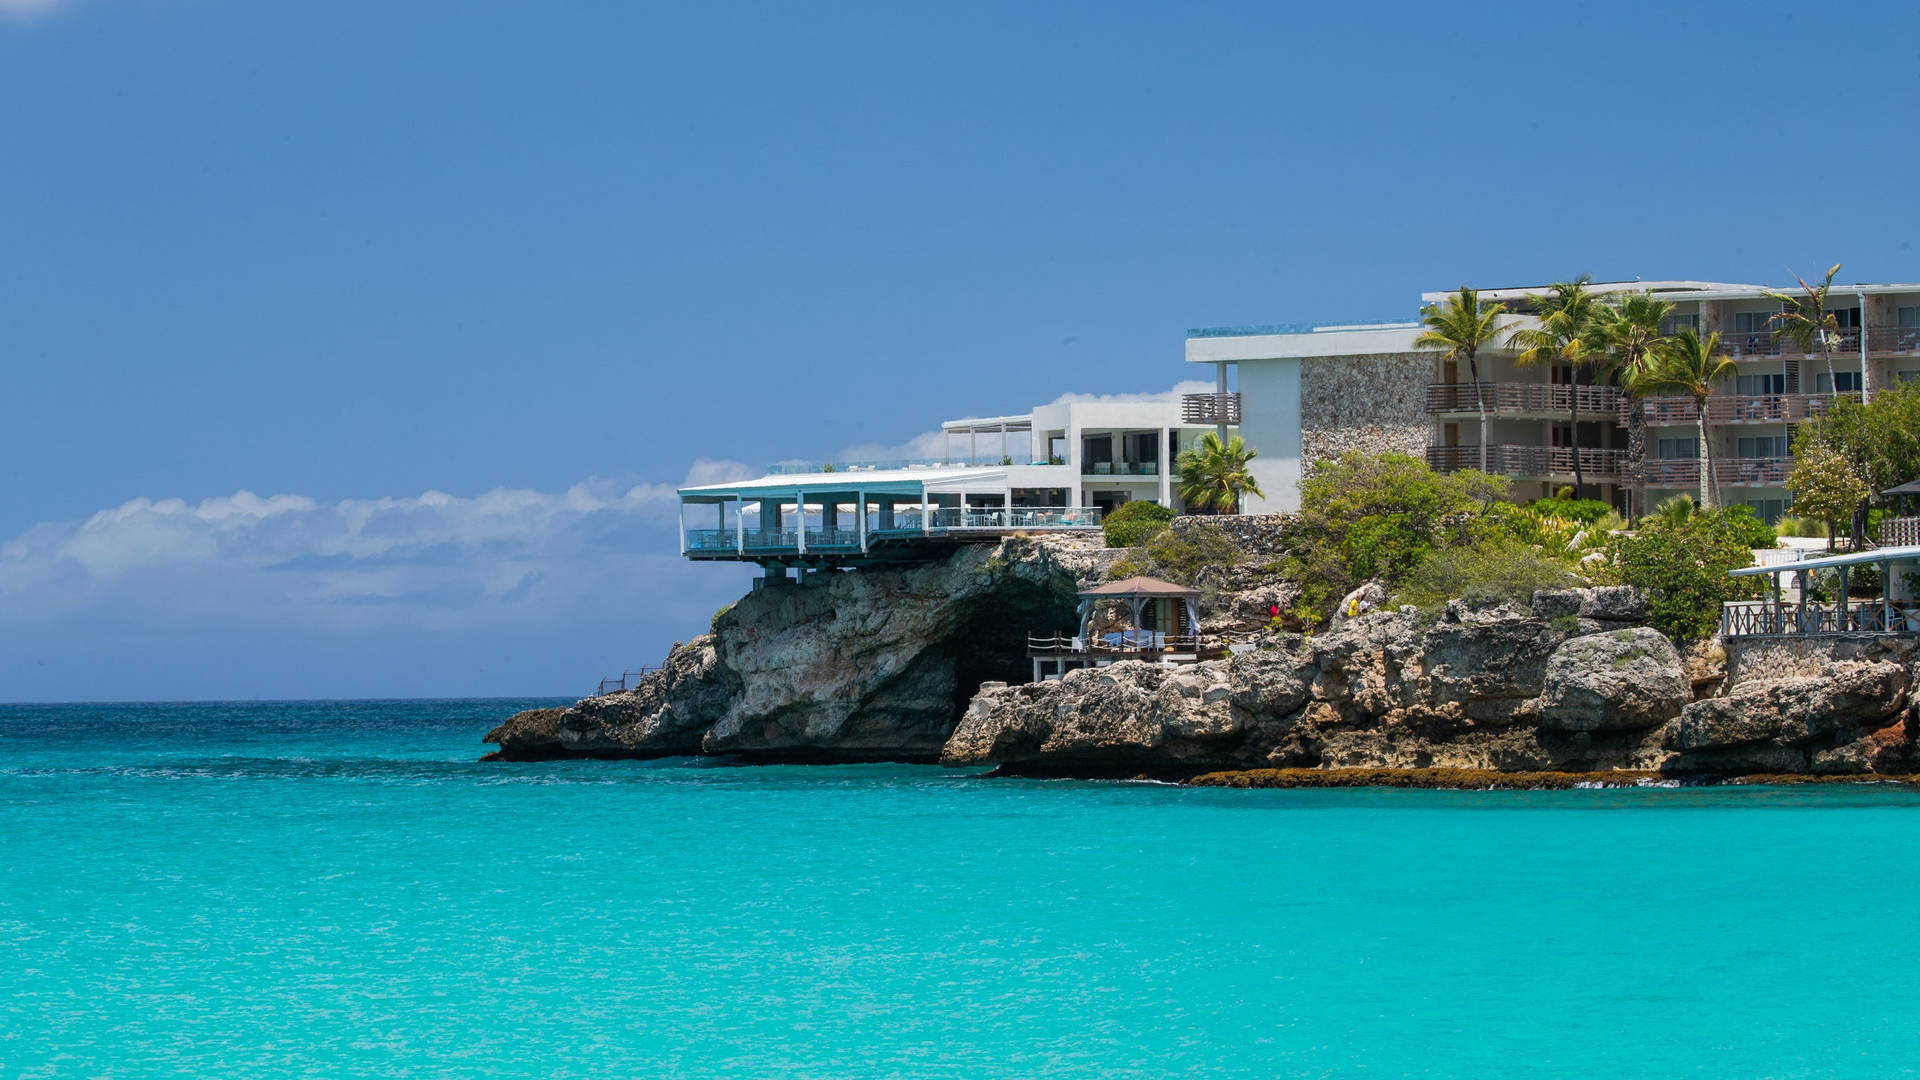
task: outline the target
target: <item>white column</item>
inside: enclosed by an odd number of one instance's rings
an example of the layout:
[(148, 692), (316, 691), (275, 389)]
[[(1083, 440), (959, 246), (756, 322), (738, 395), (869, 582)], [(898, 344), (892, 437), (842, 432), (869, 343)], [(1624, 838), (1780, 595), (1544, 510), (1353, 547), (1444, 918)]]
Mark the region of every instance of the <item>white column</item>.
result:
[(805, 521), (805, 492), (796, 492), (796, 535), (798, 552), (803, 555), (806, 553)]
[(1163, 426), (1158, 434), (1159, 503), (1164, 507), (1171, 507), (1171, 489), (1170, 472), (1172, 464), (1172, 458), (1169, 447), (1171, 429)]
[(971, 465), (977, 464), (977, 429), (970, 427), (968, 431), (969, 437), (969, 457), (968, 464)]
[(1862, 402), (1871, 401), (1869, 395), (1872, 389), (1869, 382), (1868, 315), (1868, 298), (1864, 292), (1856, 293), (1860, 307), (1859, 352), (1861, 374)]
[(923, 535), (931, 533), (931, 498), (923, 484), (922, 511), (922, 523)]
[(742, 495), (737, 501), (736, 518), (737, 540), (737, 552), (743, 555), (745, 547), (745, 524), (744, 511), (746, 499)]
[(866, 501), (866, 495), (864, 491), (856, 491), (856, 528), (860, 550), (864, 553), (868, 552), (867, 508)]
[[(1227, 364), (1223, 362), (1216, 362), (1217, 378), (1217, 393), (1224, 396), (1227, 392)], [(1227, 439), (1227, 425), (1224, 421), (1224, 414), (1222, 414), (1221, 421), (1217, 426), (1217, 436), (1224, 443)], [(1225, 407), (1223, 402), (1221, 407)]]
[(943, 428), (943, 445), (942, 464), (946, 464), (950, 463), (952, 459), (951, 440), (951, 432)]
[(683, 498), (679, 504), (679, 525), (680, 549), (682, 556), (686, 555), (688, 550), (686, 534), (685, 511), (686, 502)]

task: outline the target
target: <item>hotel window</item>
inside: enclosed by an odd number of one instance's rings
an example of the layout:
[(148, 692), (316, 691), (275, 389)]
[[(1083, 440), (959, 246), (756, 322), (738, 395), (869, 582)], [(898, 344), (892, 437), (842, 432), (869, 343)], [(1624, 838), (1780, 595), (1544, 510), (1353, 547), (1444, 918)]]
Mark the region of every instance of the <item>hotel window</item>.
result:
[(1784, 457), (1788, 455), (1788, 440), (1785, 435), (1742, 437), (1738, 439), (1737, 454), (1742, 459)]
[(1682, 330), (1692, 330), (1697, 333), (1699, 326), (1699, 316), (1695, 314), (1672, 314), (1663, 319), (1661, 325), (1661, 334), (1666, 335), (1673, 335)]
[(1770, 331), (1769, 321), (1776, 312), (1770, 311), (1760, 311), (1756, 312), (1735, 312), (1733, 319), (1733, 330), (1738, 333), (1757, 333)]
[(1656, 451), (1658, 459), (1667, 460), (1698, 460), (1698, 438), (1659, 438)]
[(1834, 317), (1838, 326), (1842, 328), (1857, 328), (1861, 326), (1861, 309), (1857, 307), (1834, 309), (1831, 313)]
[(1739, 375), (1737, 379), (1737, 394), (1744, 396), (1757, 396), (1775, 394), (1782, 394), (1786, 392), (1785, 373), (1776, 373), (1767, 374)]
[(1899, 326), (1905, 328), (1920, 328), (1920, 306), (1902, 306), (1897, 309), (1897, 321)]
[(1767, 525), (1776, 525), (1787, 509), (1788, 501), (1784, 499), (1751, 499), (1746, 502)]
[(1901, 370), (1896, 374), (1896, 378), (1903, 383), (1907, 383), (1920, 382), (1920, 369)]
[(1835, 382), (1837, 378), (1838, 392), (1858, 392), (1861, 388), (1861, 373), (1857, 371), (1836, 371), (1831, 377), (1825, 370), (1816, 374), (1816, 392), (1824, 394), (1835, 392)]

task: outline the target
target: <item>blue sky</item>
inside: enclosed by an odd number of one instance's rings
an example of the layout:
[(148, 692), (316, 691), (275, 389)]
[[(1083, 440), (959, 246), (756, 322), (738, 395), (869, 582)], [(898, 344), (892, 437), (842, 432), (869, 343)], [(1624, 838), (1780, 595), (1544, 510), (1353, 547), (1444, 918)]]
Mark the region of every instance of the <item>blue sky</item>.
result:
[(0, 0), (0, 477), (0, 700), (573, 693), (698, 631), (747, 575), (675, 560), (669, 490), (690, 473), (911, 441), (946, 416), (1014, 411), (1067, 392), (1163, 392), (1180, 378), (1188, 326), (1410, 315), (1422, 289), (1536, 282), (1571, 274), (1781, 281), (1843, 261), (1842, 280), (1914, 280), (1920, 18), (1908, 4), (1512, 5), (706, 5)]

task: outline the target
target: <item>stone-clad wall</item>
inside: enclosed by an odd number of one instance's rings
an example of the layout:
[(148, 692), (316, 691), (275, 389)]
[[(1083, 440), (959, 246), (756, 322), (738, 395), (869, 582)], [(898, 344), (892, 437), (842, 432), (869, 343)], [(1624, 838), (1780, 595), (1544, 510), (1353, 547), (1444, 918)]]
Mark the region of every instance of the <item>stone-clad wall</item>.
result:
[(1309, 357), (1301, 362), (1302, 457), (1308, 471), (1315, 460), (1335, 457), (1349, 451), (1376, 453), (1395, 451), (1423, 457), (1434, 427), (1425, 409), (1426, 386), (1433, 378), (1433, 355), (1427, 352), (1330, 357)]

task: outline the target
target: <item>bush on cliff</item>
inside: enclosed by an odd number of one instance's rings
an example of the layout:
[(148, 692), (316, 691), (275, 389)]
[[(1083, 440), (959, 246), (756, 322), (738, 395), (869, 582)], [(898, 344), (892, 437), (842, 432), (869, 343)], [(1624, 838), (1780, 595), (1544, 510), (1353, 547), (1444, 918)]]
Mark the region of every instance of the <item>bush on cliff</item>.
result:
[(1674, 639), (1682, 641), (1705, 639), (1717, 630), (1722, 602), (1758, 598), (1764, 585), (1757, 577), (1729, 578), (1728, 571), (1753, 564), (1749, 517), (1726, 509), (1647, 517), (1635, 534), (1615, 536), (1609, 545), (1605, 573), (1618, 583), (1642, 587), (1651, 593), (1652, 625)]
[(1509, 535), (1492, 535), (1470, 545), (1453, 545), (1437, 549), (1409, 574), (1395, 595), (1398, 603), (1411, 604), (1430, 612), (1444, 607), (1448, 600), (1458, 597), (1477, 602), (1515, 601), (1525, 604), (1536, 590), (1567, 588), (1581, 583), (1565, 561), (1548, 555), (1535, 546)]
[(1150, 537), (1164, 530), (1176, 515), (1171, 509), (1147, 500), (1131, 500), (1104, 516), (1102, 525), (1107, 547), (1131, 547), (1140, 545)]
[(1302, 604), (1324, 619), (1341, 597), (1366, 580), (1378, 578), (1397, 586), (1438, 548), (1470, 543), (1501, 528), (1488, 512), (1507, 494), (1506, 479), (1470, 470), (1449, 474), (1436, 473), (1422, 460), (1397, 452), (1377, 455), (1351, 453), (1319, 464), (1301, 484), (1301, 510), (1287, 528), (1284, 573), (1300, 585)]
[(1115, 561), (1108, 573), (1109, 578), (1115, 580), (1133, 576), (1152, 576), (1184, 585), (1195, 585), (1201, 572), (1210, 567), (1232, 568), (1239, 565), (1246, 555), (1231, 538), (1208, 529), (1181, 530), (1163, 528), (1148, 537), (1142, 546)]

